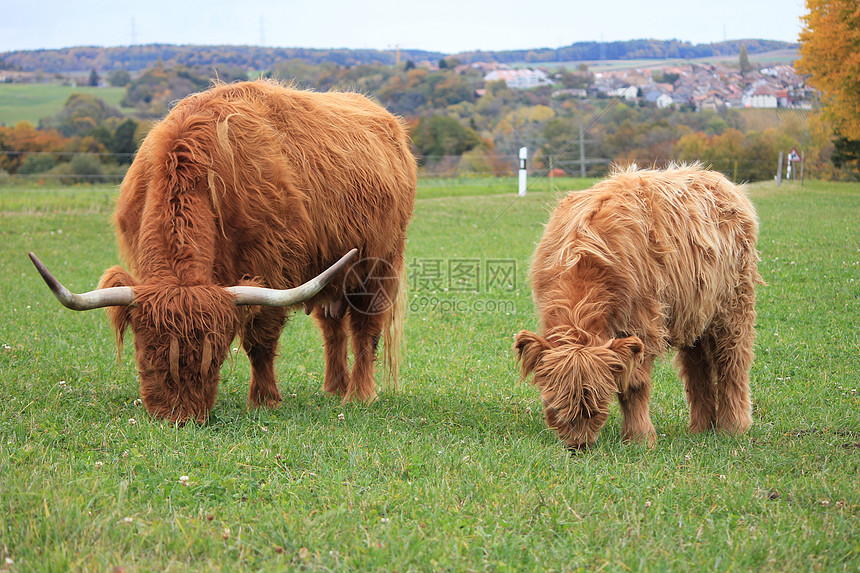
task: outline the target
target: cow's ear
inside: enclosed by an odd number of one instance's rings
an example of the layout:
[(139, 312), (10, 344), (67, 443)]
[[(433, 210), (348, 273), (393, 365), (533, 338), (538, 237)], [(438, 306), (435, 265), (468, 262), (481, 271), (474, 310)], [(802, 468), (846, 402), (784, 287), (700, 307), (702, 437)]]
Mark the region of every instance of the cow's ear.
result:
[(521, 371), (523, 378), (533, 371), (540, 359), (543, 352), (551, 347), (549, 342), (540, 335), (524, 330), (518, 333), (515, 337), (514, 349), (517, 355), (517, 358), (520, 363)]
[(617, 360), (611, 360), (608, 362), (613, 373), (619, 384), (620, 389), (626, 390), (632, 375), (642, 358), (644, 349), (644, 345), (641, 339), (636, 336), (628, 336), (626, 337), (613, 339), (609, 344), (609, 349), (614, 353)]
[[(134, 307), (128, 306), (112, 306), (107, 308), (111, 323), (115, 331), (117, 346), (117, 355), (119, 360), (123, 342), (124, 334), (131, 322), (131, 313)], [(136, 286), (136, 282), (131, 275), (119, 266), (113, 266), (105, 271), (99, 282), (99, 288), (107, 288), (123, 286), (132, 287)]]

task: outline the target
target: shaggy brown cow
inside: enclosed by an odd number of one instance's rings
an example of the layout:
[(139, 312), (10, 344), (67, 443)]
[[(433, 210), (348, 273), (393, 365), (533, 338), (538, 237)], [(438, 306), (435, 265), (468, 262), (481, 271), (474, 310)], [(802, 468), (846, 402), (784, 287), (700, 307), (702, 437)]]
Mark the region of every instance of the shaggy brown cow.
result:
[[(121, 253), (131, 274), (117, 266), (106, 271), (96, 292), (67, 296), (70, 307), (108, 306), (119, 344), (128, 325), (132, 327), (144, 405), (152, 414), (175, 421), (206, 420), (215, 399), (220, 368), (238, 331), (252, 367), (249, 396), (251, 406), (276, 405), (280, 400), (273, 369), (275, 350), (289, 309), (304, 301), (306, 312), (313, 312), (324, 337), (326, 367), (324, 389), (348, 399), (370, 400), (375, 396), (373, 366), (381, 332), (389, 378), (395, 381), (403, 314), (403, 280), (405, 237), (414, 202), (417, 169), (404, 125), (396, 118), (358, 93), (316, 93), (288, 88), (270, 81), (222, 84), (184, 99), (147, 135), (123, 183), (114, 218)], [(354, 247), (359, 251), (358, 261), (321, 288), (349, 260), (349, 256), (305, 288), (295, 286), (316, 276)], [(347, 359), (348, 335), (352, 343), (354, 362), (350, 376)]]
[(623, 418), (622, 437), (653, 442), (656, 436), (649, 414), (650, 372), (654, 359), (671, 346), (678, 350), (675, 360), (684, 381), (690, 412), (690, 430), (697, 432), (716, 426), (730, 433), (743, 433), (751, 423), (748, 373), (753, 357), (756, 282), (762, 283), (757, 270), (757, 220), (755, 210), (743, 192), (720, 175), (697, 166), (680, 166), (661, 171), (632, 169), (617, 173), (586, 191), (572, 192), (555, 209), (534, 255), (530, 275), (535, 303), (540, 317), (541, 335), (521, 330), (514, 342), (523, 377), (534, 372), (534, 384), (540, 389), (546, 422), (572, 450), (593, 444), (607, 418), (612, 394), (618, 397)]

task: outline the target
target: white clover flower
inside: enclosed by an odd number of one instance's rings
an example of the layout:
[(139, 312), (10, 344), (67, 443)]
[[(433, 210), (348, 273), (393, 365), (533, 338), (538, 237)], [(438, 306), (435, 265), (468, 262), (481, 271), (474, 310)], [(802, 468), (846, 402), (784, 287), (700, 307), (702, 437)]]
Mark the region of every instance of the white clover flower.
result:
[(134, 418), (130, 418), (128, 421), (129, 425), (133, 426), (136, 425), (137, 422), (136, 421)]
[(181, 485), (185, 486), (189, 485), (189, 476), (185, 475), (183, 475), (179, 477), (179, 481)]
[(99, 469), (103, 467), (103, 462), (101, 461), (96, 461), (95, 464), (94, 463), (96, 469)]
[(337, 418), (338, 418), (339, 421), (344, 421), (345, 419), (345, 415), (343, 413), (339, 413)]

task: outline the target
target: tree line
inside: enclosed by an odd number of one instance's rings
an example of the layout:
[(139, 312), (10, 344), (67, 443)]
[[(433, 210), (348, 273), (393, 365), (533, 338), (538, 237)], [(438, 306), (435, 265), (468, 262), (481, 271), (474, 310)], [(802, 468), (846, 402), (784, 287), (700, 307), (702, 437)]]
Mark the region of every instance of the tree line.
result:
[(20, 122), (14, 126), (0, 127), (0, 173), (19, 175), (37, 175), (54, 179), (64, 183), (96, 182), (105, 179), (118, 179), (123, 176), (144, 133), (142, 122), (124, 116), (118, 109), (105, 103), (102, 99), (88, 94), (75, 93), (70, 95), (61, 111), (40, 121), (39, 127), (26, 122)]
[[(809, 172), (820, 178), (856, 178), (856, 164), (839, 161), (839, 151), (828, 123), (819, 114), (786, 110), (774, 115), (771, 122), (752, 121), (744, 110), (696, 111), (691, 107), (660, 109), (650, 104), (601, 98), (579, 99), (560, 89), (587, 86), (595, 79), (587, 67), (560, 68), (554, 76), (555, 85), (526, 90), (511, 89), (503, 81), (485, 82), (482, 73), (450, 56), (433, 68), (416, 66), (410, 59), (399, 65), (368, 64), (344, 65), (328, 62), (312, 65), (301, 59), (282, 60), (262, 74), (315, 90), (343, 89), (365, 93), (408, 121), (418, 161), (429, 172), (455, 174), (484, 173), (505, 174), (514, 172), (518, 148), (525, 145), (531, 151), (530, 165), (539, 169), (560, 168), (571, 174), (580, 174), (580, 126), (592, 124), (586, 137), (587, 175), (602, 176), (610, 162), (647, 164), (699, 160), (720, 170), (738, 181), (771, 179), (775, 174), (779, 153), (795, 147), (805, 152)], [(173, 65), (160, 61), (135, 76), (122, 69), (107, 74), (111, 82), (127, 87), (123, 107), (136, 109), (135, 117), (127, 117), (94, 96), (72, 95), (61, 112), (36, 126), (0, 127), (0, 167), (9, 174), (83, 172), (87, 169), (102, 176), (122, 173), (135, 148), (153, 121), (166, 114), (172, 103), (211, 84), (214, 76), (225, 83), (249, 77), (243, 68), (221, 64), (215, 67)], [(76, 167), (71, 165), (72, 152), (85, 154)], [(661, 78), (664, 82), (678, 81), (668, 73)]]
[(0, 68), (49, 73), (85, 72), (94, 69), (104, 74), (117, 69), (135, 72), (153, 67), (159, 60), (169, 66), (179, 65), (190, 67), (223, 65), (255, 70), (267, 70), (284, 60), (299, 60), (310, 65), (333, 64), (343, 66), (370, 65), (395, 65), (399, 54), (401, 61), (436, 61), (452, 56), (464, 63), (485, 62), (510, 63), (549, 63), (596, 60), (660, 59), (673, 58), (686, 59), (739, 54), (741, 44), (752, 54), (798, 47), (791, 43), (767, 40), (749, 39), (705, 44), (693, 44), (676, 40), (639, 40), (608, 42), (577, 42), (565, 47), (499, 51), (475, 51), (458, 54), (447, 54), (435, 51), (404, 49), (397, 50), (287, 48), (256, 46), (202, 46), (154, 44), (108, 47), (85, 46), (60, 49), (0, 52)]

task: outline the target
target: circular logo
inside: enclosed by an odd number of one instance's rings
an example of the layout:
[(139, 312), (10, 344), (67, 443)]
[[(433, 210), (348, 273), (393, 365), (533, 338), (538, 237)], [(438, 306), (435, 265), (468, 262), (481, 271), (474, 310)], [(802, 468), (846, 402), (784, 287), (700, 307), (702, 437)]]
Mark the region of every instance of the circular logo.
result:
[(352, 264), (346, 272), (344, 280), (344, 290), (347, 301), (352, 309), (363, 314), (376, 315), (386, 312), (393, 304), (399, 287), (400, 279), (394, 267), (387, 260), (375, 258), (364, 258)]

